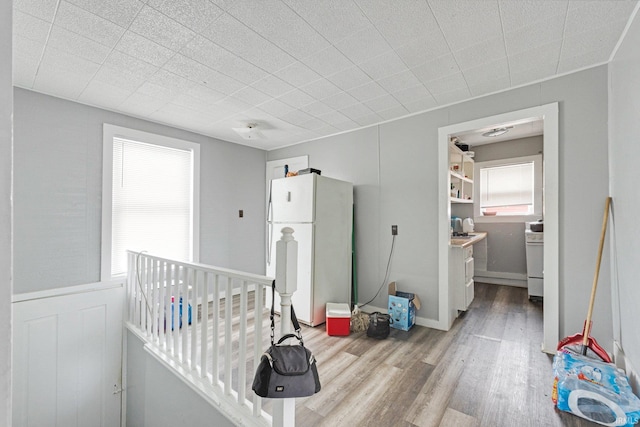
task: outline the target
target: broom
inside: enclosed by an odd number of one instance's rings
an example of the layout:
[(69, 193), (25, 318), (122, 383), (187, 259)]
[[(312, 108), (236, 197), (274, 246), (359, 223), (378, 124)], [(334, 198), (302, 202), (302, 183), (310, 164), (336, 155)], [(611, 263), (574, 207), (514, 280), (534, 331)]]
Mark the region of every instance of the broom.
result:
[(599, 358), (610, 364), (611, 360), (607, 353), (590, 334), (592, 323), (592, 316), (602, 255), (608, 219), (611, 197), (606, 198), (605, 208), (596, 266), (591, 293), (587, 316), (584, 325), (582, 333), (578, 333), (565, 338), (558, 343), (557, 351), (568, 346), (579, 346), (577, 352), (583, 355), (587, 355), (587, 350), (591, 349)]

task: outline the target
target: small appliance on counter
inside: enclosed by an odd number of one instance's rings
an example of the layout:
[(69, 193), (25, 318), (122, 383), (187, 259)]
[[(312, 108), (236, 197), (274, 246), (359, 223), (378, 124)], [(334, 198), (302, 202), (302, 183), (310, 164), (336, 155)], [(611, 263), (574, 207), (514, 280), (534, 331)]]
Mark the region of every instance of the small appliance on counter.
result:
[(465, 218), (462, 222), (462, 229), (463, 233), (470, 233), (474, 231), (474, 222), (472, 218)]
[(529, 229), (533, 232), (542, 232), (544, 231), (544, 227), (543, 220), (539, 220), (537, 221), (528, 223)]
[(452, 234), (455, 236), (459, 235), (463, 233), (463, 223), (461, 218), (453, 216), (452, 218), (451, 216), (451, 224)]

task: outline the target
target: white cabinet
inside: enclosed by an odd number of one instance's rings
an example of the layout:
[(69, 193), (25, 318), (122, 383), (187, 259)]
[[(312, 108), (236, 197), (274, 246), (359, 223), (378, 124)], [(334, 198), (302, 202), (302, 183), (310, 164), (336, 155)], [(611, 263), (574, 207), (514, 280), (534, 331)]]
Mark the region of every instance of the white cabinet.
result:
[(449, 280), (453, 296), (453, 305), (455, 309), (462, 311), (466, 311), (474, 298), (474, 281), (473, 279), (474, 273), (473, 245), (464, 247), (460, 246), (450, 246), (449, 271)]
[(473, 183), (474, 163), (472, 158), (453, 144), (451, 144), (449, 150), (449, 163), (450, 177), (449, 181), (450, 199), (451, 203), (473, 203)]

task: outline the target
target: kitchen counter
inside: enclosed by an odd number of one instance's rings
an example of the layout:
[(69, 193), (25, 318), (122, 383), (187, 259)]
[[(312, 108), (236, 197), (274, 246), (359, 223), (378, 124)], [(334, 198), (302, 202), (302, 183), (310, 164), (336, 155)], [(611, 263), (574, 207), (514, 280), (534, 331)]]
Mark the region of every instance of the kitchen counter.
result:
[(474, 244), (486, 238), (488, 234), (485, 232), (476, 232), (472, 233), (469, 233), (469, 237), (452, 236), (450, 239), (450, 244), (451, 246), (464, 248)]

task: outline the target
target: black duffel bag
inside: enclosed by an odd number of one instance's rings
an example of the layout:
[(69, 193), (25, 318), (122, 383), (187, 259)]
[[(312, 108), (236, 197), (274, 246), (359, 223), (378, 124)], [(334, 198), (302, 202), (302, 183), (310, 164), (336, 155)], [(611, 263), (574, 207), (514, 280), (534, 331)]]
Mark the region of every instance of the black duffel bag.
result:
[[(275, 293), (275, 281), (272, 287), (271, 330), (271, 345), (263, 354), (255, 374), (252, 389), (259, 396), (267, 398), (286, 398), (310, 396), (320, 391), (321, 387), (315, 359), (311, 351), (304, 346), (300, 327), (292, 305), (291, 308), (291, 317), (296, 334), (287, 334), (274, 344), (274, 333), (275, 329), (274, 318), (274, 304), (273, 297)], [(298, 345), (281, 344), (289, 338), (294, 338), (300, 341)]]
[(377, 339), (385, 339), (389, 335), (390, 331), (390, 325), (392, 321), (390, 315), (378, 312), (375, 312), (370, 315), (369, 324), (367, 331), (367, 336)]

